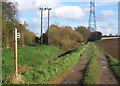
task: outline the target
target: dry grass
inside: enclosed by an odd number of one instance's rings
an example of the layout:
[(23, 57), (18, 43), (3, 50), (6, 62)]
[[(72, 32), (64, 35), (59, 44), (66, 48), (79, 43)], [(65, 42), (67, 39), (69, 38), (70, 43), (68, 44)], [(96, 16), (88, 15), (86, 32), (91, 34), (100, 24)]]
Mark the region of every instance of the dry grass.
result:
[(23, 85), (24, 81), (22, 77), (21, 74), (17, 74), (17, 75), (16, 77), (14, 73), (13, 75), (12, 77), (12, 81), (11, 82), (15, 84), (19, 84), (20, 83), (21, 84), (22, 83)]

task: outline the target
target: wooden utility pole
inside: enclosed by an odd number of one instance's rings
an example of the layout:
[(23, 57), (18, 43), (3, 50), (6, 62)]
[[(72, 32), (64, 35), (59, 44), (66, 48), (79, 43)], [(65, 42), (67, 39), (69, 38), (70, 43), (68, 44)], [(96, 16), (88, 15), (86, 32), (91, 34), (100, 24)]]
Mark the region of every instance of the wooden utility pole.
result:
[(50, 15), (50, 10), (53, 8), (47, 8), (48, 12), (48, 44), (50, 44), (50, 39), (49, 41), (50, 37), (50, 31), (49, 27)]
[(43, 8), (40, 8), (41, 12), (41, 41), (40, 41), (42, 45), (43, 41), (42, 32), (42, 20), (43, 12)]
[(47, 8), (39, 8), (40, 11), (41, 9), (41, 40), (40, 41), (42, 45), (43, 43), (43, 34), (42, 27), (43, 23), (42, 25), (43, 21), (42, 23), (43, 19), (43, 10), (47, 10)]
[(14, 28), (13, 31), (14, 44), (14, 55), (13, 53), (14, 57), (14, 70), (15, 78), (16, 78), (18, 74), (17, 61), (17, 28)]
[(50, 14), (50, 10), (53, 8), (47, 8), (49, 7), (45, 8), (39, 8), (39, 9), (41, 12), (41, 41), (40, 39), (42, 45), (43, 43), (43, 35), (42, 32), (43, 34), (42, 30), (42, 26), (43, 14), (43, 10), (48, 10), (48, 45), (49, 43), (49, 26)]

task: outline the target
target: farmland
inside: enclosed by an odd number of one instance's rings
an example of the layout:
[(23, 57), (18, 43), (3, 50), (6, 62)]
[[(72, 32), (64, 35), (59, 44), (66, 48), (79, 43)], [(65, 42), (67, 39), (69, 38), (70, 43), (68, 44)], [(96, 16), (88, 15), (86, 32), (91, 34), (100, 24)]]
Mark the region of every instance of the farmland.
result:
[(111, 55), (116, 58), (120, 61), (120, 58), (118, 54), (119, 54), (119, 50), (118, 49), (120, 45), (120, 38), (118, 39), (108, 39), (97, 42), (96, 41), (96, 45), (97, 45), (104, 49), (105, 50)]
[[(18, 51), (18, 62), (19, 72), (24, 72), (28, 69), (39, 66), (40, 65), (46, 61), (46, 60), (51, 58), (52, 57), (59, 55), (62, 51), (56, 48), (51, 46), (41, 45), (38, 45), (34, 46), (27, 46), (23, 48), (19, 48)], [(3, 81), (3, 83), (5, 79), (5, 82), (9, 82), (8, 77), (10, 78), (11, 76), (9, 75), (13, 74), (13, 49), (5, 49), (4, 51), (3, 49), (2, 60), (2, 69), (3, 75), (2, 73)]]
[[(0, 34), (2, 38), (1, 42), (3, 46), (0, 46), (1, 54), (2, 59), (1, 60), (2, 65), (0, 65), (2, 69), (1, 68), (0, 84), (7, 85), (22, 85), (20, 84), (27, 85), (52, 85), (73, 85), (73, 84), (82, 86), (83, 85), (96, 84), (101, 85), (120, 84), (120, 59), (118, 54), (119, 52), (118, 47), (119, 49), (120, 34), (117, 33), (117, 28), (116, 26), (117, 22), (115, 14), (119, 11), (112, 7), (117, 6), (119, 8), (118, 3), (110, 4), (102, 3), (95, 5), (95, 0), (90, 0), (90, 3), (87, 2), (83, 3), (68, 2), (64, 2), (59, 0), (56, 1), (52, 0), (32, 0), (25, 2), (24, 0), (18, 1), (20, 0), (5, 0), (5, 2), (0, 2), (2, 9), (0, 10), (1, 20), (1, 28), (2, 34)], [(88, 8), (87, 4), (89, 5), (90, 8)], [(88, 15), (88, 10), (90, 12)], [(96, 24), (96, 19), (98, 21)], [(86, 26), (88, 22), (88, 27)]]
[[(105, 51), (101, 48), (94, 45), (96, 44), (88, 42), (90, 43), (88, 43), (80, 46), (70, 52), (69, 52), (66, 54), (58, 55), (62, 53), (62, 50), (60, 50), (57, 48), (50, 46), (43, 45), (31, 46), (27, 46), (23, 48), (19, 48), (18, 51), (19, 51), (18, 56), (18, 65), (19, 75), (21, 76), (22, 82), (21, 80), (16, 82), (14, 81), (12, 81), (13, 69), (12, 49), (7, 49), (3, 50), (3, 63), (2, 67), (3, 77), (3, 83), (14, 83), (33, 84), (56, 84), (54, 83), (61, 84), (85, 84), (92, 84), (109, 83), (113, 84), (111, 83), (117, 84), (117, 79), (116, 81), (115, 74), (117, 78), (118, 76), (118, 80), (120, 79), (118, 69), (119, 65), (119, 61), (118, 61), (112, 57)], [(57, 56), (59, 57), (48, 62), (45, 60), (48, 60)], [(103, 67), (107, 67), (106, 70), (102, 68)], [(103, 74), (98, 74), (100, 73), (104, 73), (103, 76), (100, 76)], [(69, 72), (75, 70), (76, 72)], [(109, 81), (104, 81), (104, 79), (106, 79)], [(106, 64), (102, 62), (104, 61), (107, 63)], [(78, 72), (77, 71), (81, 71), (81, 73)], [(113, 78), (114, 78), (114, 80), (110, 79)], [(33, 54), (33, 50), (35, 51)], [(112, 70), (110, 69), (111, 67), (112, 69)], [(115, 75), (113, 73), (114, 71)], [(78, 80), (79, 82), (79, 83), (77, 82)], [(110, 63), (110, 68), (109, 66)], [(43, 51), (44, 49), (44, 53)]]
[[(18, 51), (19, 51), (18, 58), (19, 58), (18, 60), (19, 74), (25, 78), (23, 79), (25, 82), (26, 83), (49, 83), (47, 82), (51, 83), (51, 80), (54, 80), (63, 73), (70, 67), (74, 65), (80, 57), (79, 57), (82, 52), (84, 48), (84, 46), (82, 46), (74, 50), (68, 54), (48, 63), (46, 63), (46, 60), (50, 59), (50, 58), (60, 54), (62, 51), (54, 47), (42, 45), (43, 46), (37, 45), (39, 46), (30, 47), (32, 46), (27, 46), (24, 48), (19, 48)], [(3, 77), (3, 83), (11, 83), (11, 80), (13, 72), (13, 62), (12, 53), (12, 49), (5, 49), (7, 50), (3, 50), (3, 63), (2, 67)]]

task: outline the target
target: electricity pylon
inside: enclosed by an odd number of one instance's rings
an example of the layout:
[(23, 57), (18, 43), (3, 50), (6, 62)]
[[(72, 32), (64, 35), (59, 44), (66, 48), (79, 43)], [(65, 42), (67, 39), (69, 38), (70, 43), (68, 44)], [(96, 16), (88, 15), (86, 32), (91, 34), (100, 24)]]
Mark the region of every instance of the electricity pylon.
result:
[(97, 28), (96, 23), (95, 10), (95, 2), (96, 1), (92, 0), (90, 2), (90, 12), (89, 19), (88, 30), (90, 30), (92, 32), (96, 31)]

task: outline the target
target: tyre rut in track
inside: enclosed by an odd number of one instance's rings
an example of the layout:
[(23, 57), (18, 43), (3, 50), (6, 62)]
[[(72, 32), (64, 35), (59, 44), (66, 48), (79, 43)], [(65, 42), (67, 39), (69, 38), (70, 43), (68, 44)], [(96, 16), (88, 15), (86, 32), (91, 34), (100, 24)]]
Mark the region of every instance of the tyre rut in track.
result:
[(67, 71), (69, 72), (67, 72), (61, 77), (57, 80), (56, 84), (81, 84), (82, 80), (84, 76), (84, 72), (86, 69), (87, 64), (88, 66), (87, 52), (87, 51), (86, 49), (83, 53), (83, 54), (77, 63), (78, 64), (75, 64), (72, 68)]
[(99, 59), (98, 63), (99, 61), (99, 73), (97, 81), (97, 84), (118, 84), (118, 83), (117, 79), (116, 79), (114, 74), (110, 68), (110, 66), (108, 60), (105, 56), (106, 55), (104, 55), (99, 51), (101, 50), (96, 50), (96, 55)]

